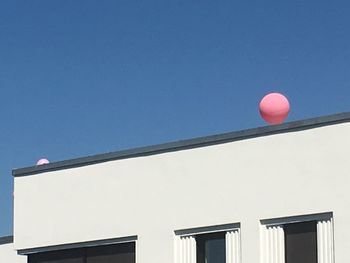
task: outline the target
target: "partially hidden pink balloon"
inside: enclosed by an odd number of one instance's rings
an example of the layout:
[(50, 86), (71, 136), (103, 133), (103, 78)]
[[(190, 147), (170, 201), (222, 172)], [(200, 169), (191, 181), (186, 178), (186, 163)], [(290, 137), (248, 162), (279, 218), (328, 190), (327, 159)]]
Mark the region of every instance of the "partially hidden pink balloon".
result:
[(287, 117), (289, 113), (290, 109), (290, 105), (288, 100), (285, 96), (280, 93), (270, 93), (265, 96), (262, 99), (259, 105), (259, 110), (262, 117), (267, 123), (272, 124), (279, 124), (283, 122)]
[(49, 163), (48, 159), (42, 158), (44, 159), (41, 159), (37, 161), (37, 165), (40, 165), (49, 164)]

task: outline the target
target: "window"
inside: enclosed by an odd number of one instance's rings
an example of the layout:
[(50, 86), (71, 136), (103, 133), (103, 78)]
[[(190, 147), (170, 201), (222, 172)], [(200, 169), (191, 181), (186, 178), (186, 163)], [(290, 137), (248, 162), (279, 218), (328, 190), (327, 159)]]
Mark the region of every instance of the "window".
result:
[(230, 224), (232, 225), (227, 225), (211, 227), (198, 228), (186, 230), (175, 231), (176, 236), (175, 245), (175, 262), (178, 263), (240, 263), (240, 236), (239, 225), (235, 224), (236, 225)]
[(107, 263), (111, 262), (116, 263), (135, 263), (135, 242), (129, 242), (131, 243), (116, 244), (82, 248), (71, 249), (45, 252), (34, 254), (29, 255), (28, 260), (29, 263)]
[(274, 220), (263, 220), (262, 225), (261, 245), (262, 251), (261, 255), (263, 263), (334, 263), (333, 226), (332, 213), (328, 213), (326, 214), (322, 214), (287, 218)]
[(197, 252), (197, 263), (225, 263), (226, 252), (225, 245), (225, 232), (220, 232), (222, 233), (217, 233), (197, 235), (196, 238), (197, 248), (196, 246)]
[(285, 249), (285, 263), (317, 263), (317, 239), (316, 228), (317, 221), (309, 221), (311, 222), (306, 222), (290, 224), (284, 225)]
[(70, 249), (68, 250), (58, 251), (46, 252), (35, 254), (29, 255), (28, 258), (28, 262), (31, 263), (84, 263), (84, 261), (83, 257), (84, 251), (81, 249)]
[(109, 262), (118, 263), (134, 263), (135, 261), (135, 243), (127, 243), (125, 244), (113, 245), (98, 247), (93, 247), (86, 250), (86, 263), (111, 263)]

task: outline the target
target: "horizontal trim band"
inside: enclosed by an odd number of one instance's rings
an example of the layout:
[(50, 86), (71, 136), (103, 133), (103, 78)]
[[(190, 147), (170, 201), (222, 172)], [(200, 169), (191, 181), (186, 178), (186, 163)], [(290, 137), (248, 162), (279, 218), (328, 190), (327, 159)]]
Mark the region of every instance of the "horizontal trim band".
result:
[(25, 249), (21, 249), (17, 251), (19, 255), (27, 255), (37, 253), (53, 251), (70, 249), (81, 248), (98, 246), (115, 244), (122, 243), (133, 242), (137, 241), (137, 236), (135, 235), (136, 236), (131, 236), (125, 237), (115, 238), (99, 240), (83, 242), (74, 243), (58, 245), (41, 247), (35, 248)]
[(240, 227), (240, 223), (233, 223), (229, 224), (217, 225), (212, 226), (200, 227), (186, 229), (178, 230), (174, 231), (176, 235), (183, 236), (201, 234), (215, 232), (229, 231), (230, 230), (239, 229)]
[(300, 222), (311, 221), (328, 220), (334, 217), (332, 212), (324, 212), (326, 213), (321, 213), (302, 215), (276, 218), (270, 219), (266, 219), (260, 220), (261, 224), (270, 226), (273, 225), (280, 225)]

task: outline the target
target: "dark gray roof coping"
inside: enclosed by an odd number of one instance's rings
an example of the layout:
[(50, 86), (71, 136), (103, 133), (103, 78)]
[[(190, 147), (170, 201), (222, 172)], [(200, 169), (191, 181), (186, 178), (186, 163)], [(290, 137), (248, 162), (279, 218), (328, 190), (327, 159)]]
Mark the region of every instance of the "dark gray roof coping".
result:
[(45, 165), (28, 167), (26, 168), (14, 169), (12, 173), (15, 177), (32, 175), (52, 171), (65, 169), (84, 166), (111, 161), (115, 160), (153, 155), (163, 153), (183, 150), (219, 144), (276, 134), (298, 131), (336, 124), (350, 122), (350, 112), (342, 113), (303, 120), (290, 122), (277, 125), (266, 126), (238, 131), (203, 137), (161, 144), (152, 146), (142, 147), (91, 156), (50, 163)]
[(13, 236), (2, 236), (4, 237), (0, 237), (0, 245), (8, 244), (13, 243)]

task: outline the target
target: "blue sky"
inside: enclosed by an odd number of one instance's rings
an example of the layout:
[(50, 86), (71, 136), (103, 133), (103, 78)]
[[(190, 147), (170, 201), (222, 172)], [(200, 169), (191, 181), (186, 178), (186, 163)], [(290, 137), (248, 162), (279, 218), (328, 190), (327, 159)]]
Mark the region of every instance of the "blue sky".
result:
[(207, 135), (265, 125), (259, 116), (257, 108), (260, 99), (269, 91), (279, 91), (288, 96), (291, 104), (290, 121), (340, 112), (349, 111), (350, 79), (350, 1), (211, 1), (117, 0), (33, 1), (1, 0), (0, 5), (0, 154), (0, 236), (12, 233), (13, 179), (11, 169), (33, 165), (42, 156), (53, 161)]

